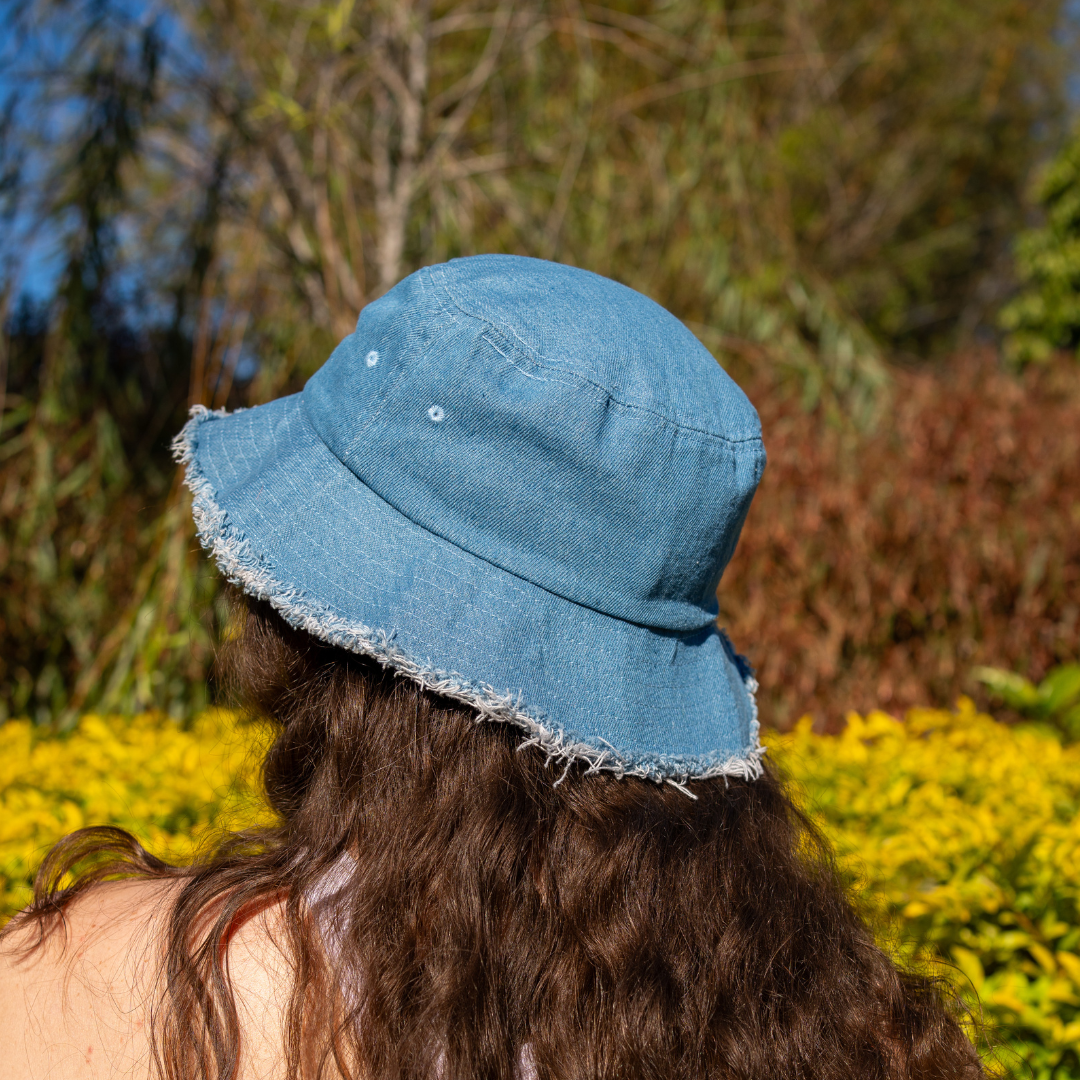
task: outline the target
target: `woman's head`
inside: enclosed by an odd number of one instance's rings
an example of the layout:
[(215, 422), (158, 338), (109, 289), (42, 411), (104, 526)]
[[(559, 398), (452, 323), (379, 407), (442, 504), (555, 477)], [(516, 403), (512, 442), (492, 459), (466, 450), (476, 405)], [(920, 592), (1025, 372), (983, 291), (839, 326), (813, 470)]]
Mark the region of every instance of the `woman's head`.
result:
[[(842, 893), (825, 847), (769, 771), (757, 780), (717, 778), (695, 784), (696, 799), (648, 780), (589, 773), (587, 764), (573, 765), (560, 785), (558, 768), (504, 723), (477, 721), (474, 713), (371, 661), (321, 643), (287, 626), (266, 604), (247, 602), (224, 661), (240, 700), (279, 726), (264, 766), (268, 796), (282, 817), (282, 828), (259, 856), (245, 856), (251, 895), (288, 891), (295, 948), (319, 993), (299, 1005), (293, 1031), (313, 1033), (322, 1017), (324, 1047), (339, 1023), (339, 1053), (368, 1077), (519, 1076), (529, 1060), (540, 1077), (961, 1077), (980, 1075), (974, 1053), (928, 980), (900, 973), (878, 948)], [(305, 917), (305, 898), (320, 897), (314, 920)]]

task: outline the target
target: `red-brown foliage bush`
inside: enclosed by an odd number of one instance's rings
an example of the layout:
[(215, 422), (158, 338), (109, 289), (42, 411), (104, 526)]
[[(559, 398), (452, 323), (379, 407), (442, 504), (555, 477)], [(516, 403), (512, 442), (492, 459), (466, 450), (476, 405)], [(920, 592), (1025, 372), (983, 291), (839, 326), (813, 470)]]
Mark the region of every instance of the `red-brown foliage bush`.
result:
[(737, 551), (720, 587), (721, 622), (757, 668), (764, 723), (785, 727), (808, 711), (822, 724), (835, 728), (847, 710), (878, 706), (897, 712), (915, 704), (950, 705), (958, 693), (975, 691), (969, 672), (977, 664), (1007, 667), (1038, 678), (1053, 664), (1080, 656), (1080, 366), (1066, 359), (1018, 378), (1001, 371), (993, 354), (959, 356), (941, 372), (898, 372), (892, 408), (872, 435), (858, 437), (827, 422), (822, 411), (809, 412), (762, 377), (741, 380), (761, 415), (769, 461)]

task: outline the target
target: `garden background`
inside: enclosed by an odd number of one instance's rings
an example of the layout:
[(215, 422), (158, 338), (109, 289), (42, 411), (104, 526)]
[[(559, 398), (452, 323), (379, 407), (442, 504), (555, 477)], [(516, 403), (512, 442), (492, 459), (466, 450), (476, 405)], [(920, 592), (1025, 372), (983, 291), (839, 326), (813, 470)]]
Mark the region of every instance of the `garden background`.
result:
[(982, 1013), (1001, 1062), (1025, 1076), (1080, 1078), (1080, 528), (1080, 140), (1075, 134), (1077, 13), (1066, 0), (632, 0), (602, 5), (569, 0), (158, 0), (1, 0), (0, 78), (0, 918), (25, 901), (31, 867), (47, 843), (78, 825), (111, 821), (135, 827), (154, 849), (183, 857), (225, 825), (262, 814), (252, 760), (265, 730), (216, 707), (211, 654), (225, 617), (216, 578), (198, 549), (168, 443), (193, 404), (239, 408), (299, 389), (368, 302), (417, 266), (461, 254), (499, 250), (572, 262), (639, 288), (682, 318), (745, 389), (761, 414), (770, 464), (719, 594), (722, 621), (757, 668), (771, 749), (837, 844), (842, 864), (884, 940), (915, 963), (939, 963)]

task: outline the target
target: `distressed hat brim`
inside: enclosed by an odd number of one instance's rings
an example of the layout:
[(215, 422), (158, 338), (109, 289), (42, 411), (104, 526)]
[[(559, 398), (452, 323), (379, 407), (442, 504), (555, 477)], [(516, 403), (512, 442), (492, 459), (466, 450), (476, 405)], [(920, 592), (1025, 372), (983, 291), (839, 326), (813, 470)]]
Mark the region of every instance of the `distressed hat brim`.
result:
[(373, 658), (428, 688), (473, 707), (481, 719), (513, 724), (558, 762), (677, 783), (717, 776), (756, 778), (762, 770), (753, 677), (724, 634), (712, 626), (687, 634), (659, 631), (608, 616), (556, 595), (460, 548), (411, 521), (359, 480), (324, 444), (307, 417), (301, 394), (229, 414), (197, 408), (176, 441), (177, 458), (185, 464), (199, 538), (226, 577), (250, 595), (268, 601), (289, 623), (329, 643)]

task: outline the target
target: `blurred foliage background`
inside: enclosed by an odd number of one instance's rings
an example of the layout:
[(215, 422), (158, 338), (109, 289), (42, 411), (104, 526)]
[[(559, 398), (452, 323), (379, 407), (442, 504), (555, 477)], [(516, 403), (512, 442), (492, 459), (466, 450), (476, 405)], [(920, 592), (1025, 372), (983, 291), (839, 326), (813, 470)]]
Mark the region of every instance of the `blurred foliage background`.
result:
[[(642, 290), (682, 318), (747, 391), (761, 413), (770, 463), (719, 595), (722, 621), (757, 668), (771, 751), (818, 818), (875, 926), (902, 956), (940, 965), (985, 1016), (1004, 1062), (1038, 1078), (1080, 1077), (1080, 433), (1080, 129), (1075, 128), (1077, 8), (1067, 0), (460, 0), (0, 0), (0, 919), (25, 901), (32, 866), (49, 843), (82, 824), (120, 823), (164, 855), (183, 860), (225, 828), (262, 817), (256, 753), (266, 732), (213, 707), (212, 646), (226, 619), (216, 576), (199, 550), (168, 444), (192, 405), (243, 407), (300, 389), (369, 302), (421, 264), (484, 250), (573, 262)], [(993, 705), (996, 721), (978, 712), (962, 692)]]
[(240, 407), (299, 389), (368, 302), (419, 265), (461, 254), (500, 250), (567, 261), (625, 281), (676, 312), (746, 388), (762, 413), (771, 463), (720, 596), (723, 617), (762, 675), (764, 718), (783, 728), (808, 709), (835, 726), (847, 710), (951, 703), (978, 664), (1018, 670), (1036, 681), (1077, 654), (1079, 368), (1067, 353), (1080, 341), (1078, 144), (1070, 139), (1071, 11), (1064, 0), (624, 0), (618, 3), (398, 0), (4, 0), (0, 116), (0, 714), (67, 726), (87, 710), (193, 715), (212, 698), (212, 643), (222, 615), (215, 578), (198, 551), (168, 445), (191, 404)]

